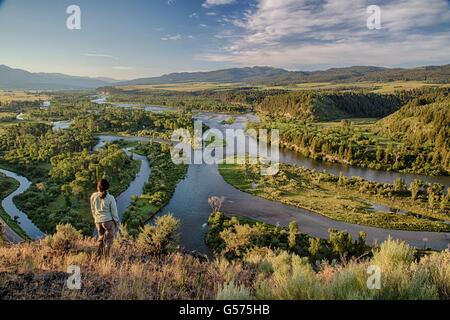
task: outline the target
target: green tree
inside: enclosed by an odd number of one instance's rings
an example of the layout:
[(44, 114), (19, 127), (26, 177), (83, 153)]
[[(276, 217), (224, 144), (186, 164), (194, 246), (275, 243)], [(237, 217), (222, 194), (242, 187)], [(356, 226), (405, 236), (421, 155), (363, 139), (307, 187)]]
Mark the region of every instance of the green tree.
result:
[(420, 192), (422, 184), (420, 180), (413, 180), (415, 181), (411, 182), (410, 187), (411, 196), (412, 200), (417, 200), (419, 192)]
[(295, 220), (290, 222), (289, 227), (288, 243), (289, 247), (291, 250), (295, 250), (295, 249), (297, 245), (297, 238), (299, 234), (299, 229), (297, 221), (296, 222)]
[(394, 186), (394, 190), (397, 192), (402, 192), (406, 189), (405, 180), (399, 177), (395, 179), (393, 184)]

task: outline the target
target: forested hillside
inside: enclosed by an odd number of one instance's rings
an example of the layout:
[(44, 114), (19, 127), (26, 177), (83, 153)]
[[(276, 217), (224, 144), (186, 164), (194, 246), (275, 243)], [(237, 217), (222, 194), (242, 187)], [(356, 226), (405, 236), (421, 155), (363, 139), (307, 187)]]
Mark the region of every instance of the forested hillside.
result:
[(401, 104), (401, 100), (398, 96), (392, 95), (386, 95), (358, 93), (321, 92), (317, 91), (302, 91), (266, 97), (257, 107), (257, 111), (268, 115), (285, 117), (311, 121), (322, 121), (333, 120), (341, 118), (366, 117), (383, 117), (390, 114), (399, 108)]
[(416, 149), (424, 146), (433, 148), (432, 164), (440, 164), (449, 171), (450, 167), (450, 90), (434, 90), (428, 91), (416, 97), (395, 113), (384, 119), (379, 122), (379, 133), (398, 141), (410, 144)]

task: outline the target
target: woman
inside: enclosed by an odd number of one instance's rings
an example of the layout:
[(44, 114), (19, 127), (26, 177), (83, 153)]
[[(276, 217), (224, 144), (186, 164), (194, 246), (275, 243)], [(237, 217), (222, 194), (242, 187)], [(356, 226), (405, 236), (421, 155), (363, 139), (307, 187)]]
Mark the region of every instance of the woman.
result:
[(108, 193), (109, 187), (109, 182), (102, 178), (98, 183), (97, 188), (98, 192), (93, 193), (90, 200), (92, 212), (98, 235), (98, 240), (99, 244), (98, 249), (98, 254), (108, 256), (114, 239), (115, 232), (120, 222), (118, 215), (116, 201), (114, 197)]

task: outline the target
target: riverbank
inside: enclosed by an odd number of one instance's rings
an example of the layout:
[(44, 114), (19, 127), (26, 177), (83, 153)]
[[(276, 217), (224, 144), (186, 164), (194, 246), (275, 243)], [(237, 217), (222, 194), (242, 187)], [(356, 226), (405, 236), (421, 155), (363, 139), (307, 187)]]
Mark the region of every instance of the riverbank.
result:
[(408, 209), (412, 209), (414, 213), (420, 213), (423, 218), (418, 218), (413, 214), (406, 214), (376, 211), (371, 208), (370, 201), (378, 201), (376, 197), (370, 195), (369, 189), (360, 192), (343, 186), (339, 186), (334, 182), (330, 182), (325, 174), (316, 173), (302, 168), (297, 168), (293, 166), (281, 165), (281, 170), (278, 175), (271, 177), (264, 177), (258, 174), (259, 170), (252, 166), (221, 164), (218, 169), (226, 182), (243, 191), (256, 196), (294, 206), (323, 215), (332, 219), (349, 223), (395, 230), (450, 232), (450, 226), (447, 222), (450, 218), (442, 211), (428, 209), (418, 201), (411, 201), (404, 197), (398, 197), (394, 196), (384, 197), (384, 202), (395, 208), (399, 199), (407, 205)]

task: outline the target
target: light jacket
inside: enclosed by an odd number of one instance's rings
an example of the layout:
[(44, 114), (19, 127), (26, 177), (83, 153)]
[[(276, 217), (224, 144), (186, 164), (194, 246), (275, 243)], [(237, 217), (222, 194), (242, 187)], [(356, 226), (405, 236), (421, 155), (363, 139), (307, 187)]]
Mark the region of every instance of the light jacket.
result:
[(101, 198), (101, 193), (97, 192), (92, 195), (90, 201), (91, 205), (91, 209), (92, 213), (95, 223), (103, 223), (111, 221), (115, 221), (117, 223), (121, 222), (120, 221), (118, 214), (116, 201), (114, 197), (108, 193), (104, 199)]

